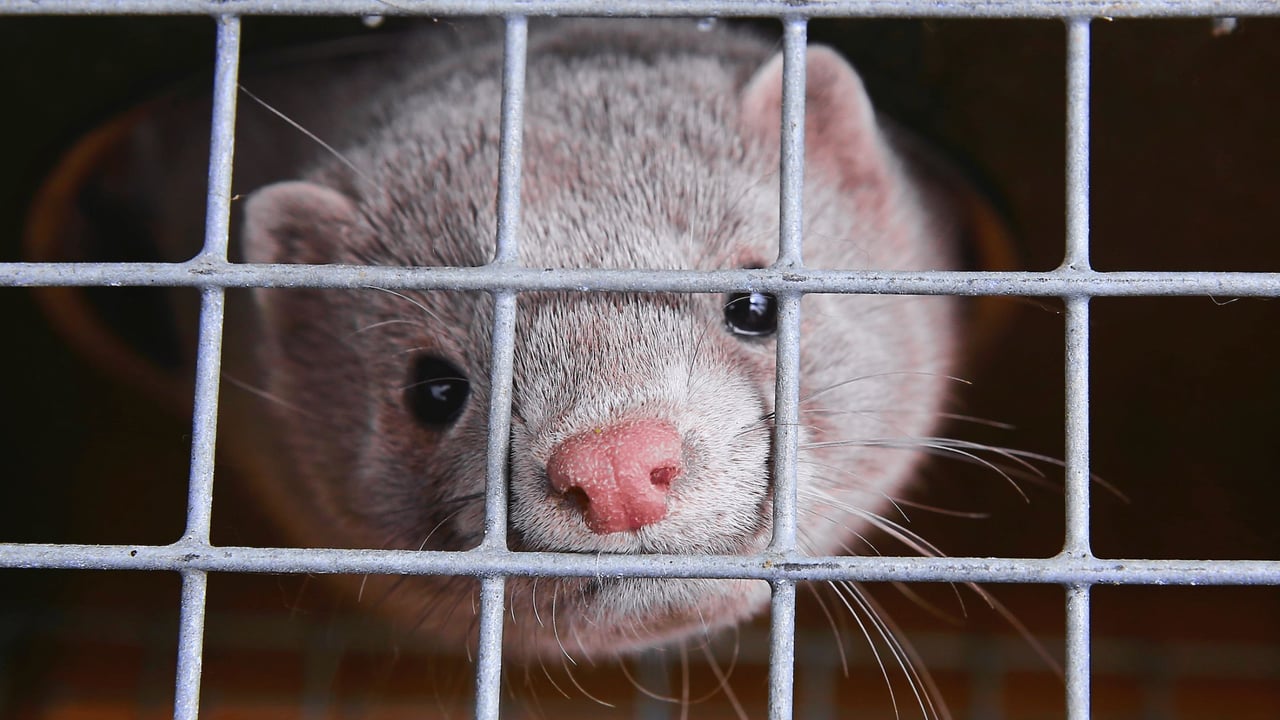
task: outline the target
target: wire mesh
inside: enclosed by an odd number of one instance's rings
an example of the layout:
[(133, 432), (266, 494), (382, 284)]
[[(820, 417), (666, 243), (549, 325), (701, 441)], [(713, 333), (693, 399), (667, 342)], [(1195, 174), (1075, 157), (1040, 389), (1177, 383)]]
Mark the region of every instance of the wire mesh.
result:
[[(1067, 592), (1067, 703), (1069, 718), (1090, 717), (1090, 589), (1097, 584), (1280, 585), (1280, 561), (1105, 560), (1093, 557), (1089, 541), (1089, 301), (1092, 297), (1191, 295), (1280, 297), (1280, 273), (1223, 273), (1095, 272), (1089, 265), (1089, 202), (1090, 18), (1104, 16), (1179, 16), (1280, 14), (1272, 2), (989, 2), (985, 3), (881, 2), (778, 3), (526, 2), (308, 2), (116, 2), (23, 0), (0, 7), (0, 14), (184, 13), (213, 15), (219, 24), (206, 245), (200, 256), (186, 263), (7, 263), (0, 266), (0, 286), (152, 285), (201, 287), (202, 303), (187, 534), (172, 546), (0, 545), (0, 567), (180, 571), (183, 580), (175, 718), (198, 716), (207, 573), (228, 572), (460, 574), (482, 578), (476, 717), (499, 716), (503, 582), (508, 576), (567, 577), (604, 573), (654, 577), (754, 578), (773, 583), (769, 717), (793, 716), (795, 582), (810, 580), (1054, 583)], [(212, 546), (209, 540), (224, 290), (231, 287), (363, 287), (371, 284), (394, 289), (488, 290), (496, 297), (485, 544), (469, 552), (292, 549)], [(775, 541), (763, 556), (581, 556), (507, 551), (504, 482), (515, 310), (520, 291), (546, 290), (725, 292), (746, 287), (776, 294), (780, 302)], [(795, 552), (795, 471), (800, 297), (813, 292), (1047, 296), (1067, 300), (1066, 349), (1066, 536), (1062, 553), (1052, 558), (987, 558), (805, 557)], [(485, 268), (366, 268), (231, 265), (226, 257), (241, 15), (266, 14), (506, 14), (498, 257)], [(873, 15), (1067, 18), (1067, 239), (1063, 266), (1048, 272), (846, 272), (804, 269), (801, 250), (800, 200), (803, 156), (804, 48), (809, 17)], [(519, 220), (520, 135), (527, 14), (597, 14), (621, 15), (773, 15), (783, 20), (785, 44), (780, 256), (773, 268), (757, 270), (702, 272), (680, 271), (574, 270), (551, 274), (514, 264)]]

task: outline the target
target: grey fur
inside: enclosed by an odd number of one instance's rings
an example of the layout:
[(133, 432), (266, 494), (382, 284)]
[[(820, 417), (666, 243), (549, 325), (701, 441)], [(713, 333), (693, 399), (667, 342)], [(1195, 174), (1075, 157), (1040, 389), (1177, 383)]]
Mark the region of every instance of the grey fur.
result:
[[(771, 341), (733, 336), (723, 325), (723, 296), (543, 293), (520, 296), (510, 486), (512, 544), (521, 549), (603, 552), (741, 553), (762, 550), (770, 534), (769, 462), (774, 359)], [(599, 21), (535, 24), (528, 65), (521, 261), (531, 267), (727, 268), (769, 265), (777, 254), (777, 99), (781, 68), (771, 44), (747, 35), (686, 24)], [(243, 444), (284, 446), (255, 449), (255, 484), (299, 542), (316, 545), (463, 549), (479, 542), (491, 301), (481, 294), (259, 290), (247, 377), (278, 400), (264, 419), (260, 401), (228, 429)], [(243, 254), (251, 261), (436, 265), (482, 265), (494, 252), (500, 44), (478, 41), (450, 55), (406, 47), (380, 65), (381, 90), (323, 129), (358, 173), (318, 149), (295, 172), (300, 181), (272, 184), (253, 193), (245, 210)], [(876, 440), (907, 441), (929, 435), (941, 408), (956, 343), (951, 300), (919, 298), (811, 296), (804, 301), (800, 533), (810, 553), (842, 553), (913, 476), (918, 452), (869, 446)], [(805, 262), (818, 268), (941, 268), (950, 262), (956, 231), (947, 215), (915, 185), (877, 124), (856, 76), (829, 50), (810, 51)], [(768, 587), (747, 581), (603, 579), (540, 581), (510, 581), (508, 647), (517, 653), (591, 655), (626, 652), (731, 625), (762, 609)], [(558, 442), (576, 433), (631, 417), (664, 417), (684, 436), (686, 473), (672, 485), (668, 518), (633, 533), (593, 534), (572, 503), (549, 488), (544, 464)], [(467, 373), (473, 392), (460, 419), (441, 431), (416, 425), (402, 402), (411, 360), (423, 352), (446, 357)], [(472, 588), (467, 582), (417, 577), (390, 589), (380, 607), (451, 642), (465, 641)]]

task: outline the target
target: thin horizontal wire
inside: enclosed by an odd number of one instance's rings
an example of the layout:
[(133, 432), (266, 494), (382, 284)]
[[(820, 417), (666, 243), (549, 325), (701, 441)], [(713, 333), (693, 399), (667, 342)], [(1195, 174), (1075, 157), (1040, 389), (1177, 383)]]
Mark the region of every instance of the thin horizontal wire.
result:
[(185, 263), (0, 263), (0, 287), (72, 286), (261, 287), (368, 288), (434, 290), (598, 291), (675, 292), (679, 293), (753, 291), (772, 293), (863, 293), (880, 294), (1047, 297), (1092, 296), (1119, 297), (1158, 296), (1206, 296), (1220, 299), (1280, 296), (1280, 273), (1143, 271), (1095, 272), (1064, 269), (1041, 272), (790, 270), (661, 270), (570, 268), (552, 270), (504, 267), (402, 267), (224, 264), (195, 260)]
[(1280, 4), (1272, 0), (1013, 0), (547, 0), (535, 3), (527, 0), (8, 0), (0, 6), (0, 14), (56, 15), (291, 15), (312, 16), (335, 15), (395, 15), (464, 16), (521, 14), (532, 16), (716, 16), (735, 17), (783, 16), (817, 18), (826, 17), (871, 17), (1061, 18), (1072, 17), (1121, 18), (1191, 16), (1207, 17), (1280, 15)]
[(688, 577), (774, 580), (948, 582), (960, 580), (1001, 583), (1153, 585), (1280, 585), (1280, 560), (1197, 560), (1053, 558), (879, 557), (860, 556), (798, 557), (782, 560), (772, 554), (733, 556), (590, 554), (482, 550), (468, 551), (356, 550), (234, 547), (211, 547), (181, 542), (167, 546), (43, 544), (0, 544), (0, 568), (100, 570), (174, 570), (196, 569), (214, 572), (447, 575), (486, 576), (499, 574), (529, 577)]

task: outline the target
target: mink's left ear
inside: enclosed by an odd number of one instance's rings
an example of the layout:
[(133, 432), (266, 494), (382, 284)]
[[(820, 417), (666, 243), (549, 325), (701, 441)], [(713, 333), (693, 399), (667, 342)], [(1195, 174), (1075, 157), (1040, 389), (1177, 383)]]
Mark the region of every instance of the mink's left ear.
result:
[[(877, 124), (873, 108), (860, 79), (852, 67), (835, 50), (822, 46), (813, 46), (807, 49), (805, 115), (805, 162), (810, 171), (822, 173), (846, 190), (887, 182), (890, 160), (886, 142)], [(741, 95), (741, 116), (744, 134), (775, 148), (780, 144), (783, 57), (779, 53), (762, 66), (745, 86)]]

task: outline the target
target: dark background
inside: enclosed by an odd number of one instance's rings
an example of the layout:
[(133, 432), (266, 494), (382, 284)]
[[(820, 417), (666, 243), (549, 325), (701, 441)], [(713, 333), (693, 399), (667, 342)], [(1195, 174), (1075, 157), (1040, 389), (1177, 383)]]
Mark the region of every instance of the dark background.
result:
[[(1100, 299), (1093, 302), (1093, 467), (1124, 499), (1100, 487), (1093, 497), (1093, 548), (1098, 556), (1204, 559), (1280, 559), (1280, 481), (1274, 414), (1280, 403), (1275, 300), (1206, 298)], [(1093, 22), (1092, 257), (1096, 270), (1280, 270), (1280, 21), (1243, 18), (1234, 33), (1217, 34), (1208, 19)], [(27, 289), (0, 290), (0, 321), (11, 339), (2, 351), (0, 542), (168, 543), (182, 532), (189, 426), (73, 355), (42, 318)], [(1014, 231), (1021, 267), (1047, 271), (1061, 262), (1064, 230), (1064, 26), (1054, 21), (903, 21), (815, 22), (811, 38), (839, 46), (862, 72), (877, 106), (955, 157), (1002, 207)], [(214, 23), (204, 18), (4, 18), (0, 23), (0, 79), (5, 89), (0, 177), (0, 261), (19, 260), (23, 213), (41, 179), (75, 138), (114, 114), (209, 65)], [(1280, 588), (1098, 588), (1094, 604), (1096, 717), (1138, 717), (1137, 707), (1158, 717), (1220, 717), (1212, 697), (1236, 697), (1233, 717), (1274, 717), (1280, 704)], [(82, 671), (92, 687), (109, 687), (113, 671), (128, 677), (120, 698), (153, 701), (162, 717), (172, 689), (136, 681), (132, 669), (163, 679), (171, 669), (178, 581), (168, 574), (2, 571), (1, 576), (0, 714), (58, 718), (55, 701)], [(956, 411), (1011, 424), (1010, 430), (956, 424), (948, 434), (1055, 457), (1062, 457), (1062, 314), (1054, 300), (1014, 301), (1009, 327), (974, 363)], [(1045, 462), (1046, 483), (1022, 482), (1029, 503), (995, 474), (949, 461), (930, 464), (917, 499), (939, 507), (988, 514), (981, 520), (913, 512), (911, 527), (952, 555), (1049, 556), (1062, 546), (1061, 474)], [(212, 617), (247, 609), (286, 629), (302, 614), (323, 628), (338, 611), (305, 578), (213, 578)], [(957, 629), (885, 589), (877, 593), (902, 624), (926, 639), (941, 631), (1004, 639), (1014, 631), (970, 593)], [(1055, 653), (1062, 634), (1063, 592), (1054, 586), (989, 588)], [(246, 52), (362, 30), (358, 20), (246, 20)], [(1060, 717), (1061, 685), (1032, 661), (1025, 677), (1013, 673), (998, 697), (1017, 717)], [(1176, 704), (1154, 712), (1136, 675), (1161, 678), (1215, 651), (1222, 656), (1216, 680), (1176, 681)], [(103, 622), (75, 620), (104, 610), (147, 619), (131, 629), (155, 641), (133, 655), (100, 636)], [(249, 502), (222, 481), (214, 515), (242, 517), (231, 536), (252, 537)], [(962, 615), (945, 589), (921, 588), (952, 615)], [(959, 716), (978, 702), (957, 689), (948, 693)], [(206, 687), (235, 686), (231, 670), (206, 680)], [(98, 646), (76, 642), (87, 621)], [(208, 657), (212, 674), (221, 666), (216, 645)]]

